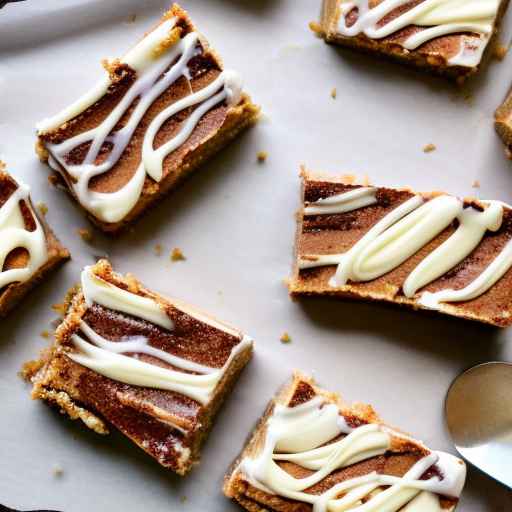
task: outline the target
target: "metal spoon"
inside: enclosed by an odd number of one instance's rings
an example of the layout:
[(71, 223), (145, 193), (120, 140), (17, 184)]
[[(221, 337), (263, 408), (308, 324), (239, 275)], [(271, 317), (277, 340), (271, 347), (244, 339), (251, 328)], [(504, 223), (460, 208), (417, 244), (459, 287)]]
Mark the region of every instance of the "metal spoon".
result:
[(512, 489), (512, 363), (498, 362), (489, 362), (471, 368), (457, 377), (450, 386), (445, 401), (445, 411), (447, 426), (457, 450), (463, 458), (499, 482)]

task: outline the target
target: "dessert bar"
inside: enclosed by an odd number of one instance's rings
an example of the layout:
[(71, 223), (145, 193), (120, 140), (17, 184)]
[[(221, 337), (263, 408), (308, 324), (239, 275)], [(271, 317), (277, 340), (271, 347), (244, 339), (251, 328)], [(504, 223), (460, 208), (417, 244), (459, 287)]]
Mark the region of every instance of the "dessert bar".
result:
[(313, 28), (328, 42), (356, 48), (388, 57), (441, 74), (457, 78), (461, 80), (477, 71), (482, 60), (483, 55), (507, 7), (509, 0), (323, 0), (320, 25), (311, 24)]
[(214, 415), (252, 354), (252, 341), (240, 332), (177, 300), (163, 297), (146, 289), (131, 274), (124, 277), (114, 272), (107, 260), (100, 260), (97, 264), (85, 268), (81, 275), (81, 285), (68, 300), (67, 314), (56, 332), (54, 344), (41, 355), (40, 360), (26, 363), (23, 375), (33, 383), (32, 398), (46, 401), (73, 419), (81, 419), (85, 425), (100, 434), (107, 434), (110, 426), (115, 427), (165, 467), (183, 476), (199, 459), (200, 447), (211, 427)]
[(56, 115), (38, 124), (38, 140), (36, 148), (41, 159), (55, 171), (54, 180), (60, 182), (87, 212), (90, 219), (105, 232), (117, 232), (134, 220), (257, 118), (259, 110), (242, 91), (241, 79), (236, 72), (223, 69), (220, 60), (197, 31), (184, 10), (174, 4), (157, 26), (122, 58), (103, 62), (107, 74), (85, 95)]
[(6, 315), (23, 297), (36, 284), (41, 280), (52, 270), (69, 258), (69, 253), (60, 243), (52, 232), (42, 216), (38, 215), (31, 201), (29, 187), (8, 174), (4, 164), (0, 161), (0, 253), (2, 265), (0, 275), (0, 316)]
[(508, 158), (512, 158), (512, 90), (511, 90), (502, 104), (498, 108), (495, 113), (495, 126), (496, 130), (506, 147), (505, 152)]
[(345, 511), (362, 512), (451, 512), (456, 508), (465, 480), (466, 469), (463, 461), (447, 453), (432, 451), (419, 441), (383, 423), (371, 406), (358, 403), (350, 405), (341, 400), (338, 395), (321, 389), (308, 377), (296, 372), (291, 383), (284, 387), (270, 404), (239, 457), (233, 464), (225, 480), (224, 491), (227, 497), (234, 499), (246, 510), (253, 512), (271, 511), (290, 512), (294, 511), (337, 512)]
[(289, 288), (292, 296), (321, 295), (390, 302), (418, 309), (432, 310), (463, 318), (476, 320), (502, 327), (512, 324), (512, 207), (500, 201), (457, 198), (440, 192), (418, 193), (408, 189), (395, 189), (371, 186), (350, 176), (332, 177), (303, 170), (303, 206), (298, 215), (295, 265)]

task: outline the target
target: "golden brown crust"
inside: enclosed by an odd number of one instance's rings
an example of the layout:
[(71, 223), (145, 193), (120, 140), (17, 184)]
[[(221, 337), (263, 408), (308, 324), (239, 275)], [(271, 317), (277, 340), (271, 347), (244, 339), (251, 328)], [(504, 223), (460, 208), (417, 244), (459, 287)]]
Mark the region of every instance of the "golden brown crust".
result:
[[(423, 258), (447, 238), (450, 232), (444, 232), (424, 247), (420, 251), (391, 272), (370, 282), (350, 283), (342, 287), (332, 288), (328, 283), (333, 271), (333, 267), (322, 267), (311, 273), (298, 271), (298, 255), (306, 246), (310, 249), (319, 242), (317, 237), (306, 240), (309, 235), (303, 233), (303, 216), (301, 211), (297, 216), (297, 231), (295, 243), (295, 255), (292, 276), (288, 283), (289, 290), (292, 297), (305, 296), (329, 296), (338, 298), (385, 302), (431, 312), (419, 304), (416, 298), (408, 298), (399, 292), (404, 278)], [(488, 291), (472, 300), (460, 303), (443, 303), (437, 312), (465, 319), (478, 321), (501, 327), (505, 327), (512, 324), (512, 298), (510, 292), (512, 284), (512, 268)], [(473, 263), (458, 274), (449, 277), (443, 276), (427, 286), (428, 291), (437, 291), (442, 288), (452, 287), (459, 288), (467, 285), (488, 265), (508, 240), (512, 238), (511, 226), (512, 210), (506, 206), (503, 226), (497, 234), (483, 239), (479, 246), (463, 263)], [(301, 169), (303, 183), (312, 182), (339, 183), (349, 185), (368, 184), (367, 179), (358, 180), (352, 176), (330, 176)], [(344, 252), (354, 243), (358, 235), (352, 234), (354, 240), (346, 238), (345, 231), (334, 231), (336, 235), (335, 243), (339, 245), (338, 252)], [(394, 193), (412, 194), (413, 190), (406, 188), (398, 189), (382, 189)], [(465, 198), (465, 202), (481, 206), (476, 198)], [(441, 192), (437, 191), (421, 195), (428, 198), (438, 196)], [(319, 252), (310, 250), (309, 254)]]
[[(253, 104), (248, 94), (243, 94), (239, 104), (232, 106), (217, 106), (205, 114), (185, 143), (165, 159), (163, 177), (159, 183), (146, 176), (141, 196), (131, 211), (120, 222), (104, 222), (89, 212), (85, 212), (90, 220), (101, 229), (110, 234), (116, 234), (122, 231), (154, 206), (168, 193), (175, 188), (196, 169), (235, 138), (241, 131), (255, 123), (259, 115), (259, 107)], [(55, 129), (39, 133), (36, 151), (42, 161), (47, 162), (49, 158), (47, 143), (58, 143), (96, 125), (106, 116), (134, 80), (136, 73), (126, 65), (114, 60), (107, 63), (108, 70), (114, 82), (108, 94), (95, 104), (74, 118)], [(136, 144), (132, 144), (123, 154), (112, 170), (95, 178), (90, 185), (91, 189), (103, 192), (113, 192), (125, 184), (135, 172), (138, 166), (143, 135), (149, 116), (153, 116), (157, 107), (161, 109), (189, 92), (179, 79), (159, 97), (141, 121), (132, 140), (137, 140)], [(194, 89), (208, 85), (222, 68), (222, 63), (217, 53), (210, 48), (204, 37), (200, 36), (203, 57), (208, 64), (199, 76), (192, 81)], [(170, 33), (169, 38), (158, 51), (162, 52), (176, 42), (176, 38), (195, 29), (187, 13), (175, 3), (159, 22), (161, 23), (170, 16), (178, 19), (176, 28)], [(181, 122), (174, 116), (169, 122), (165, 123), (157, 136), (163, 141), (174, 133)], [(72, 179), (62, 167), (59, 172), (55, 172), (53, 180), (61, 183), (74, 198), (78, 201), (71, 186)]]
[(324, 38), (326, 42), (336, 44), (374, 54), (425, 70), (431, 73), (454, 79), (460, 84), (468, 77), (476, 73), (492, 51), (501, 21), (508, 6), (509, 0), (503, 0), (500, 5), (494, 25), (493, 35), (488, 43), (479, 65), (473, 67), (449, 66), (446, 55), (463, 35), (452, 35), (442, 36), (424, 44), (415, 50), (407, 50), (394, 40), (394, 35), (379, 40), (369, 38), (363, 34), (352, 37), (347, 37), (340, 34), (337, 29), (339, 14), (339, 0), (323, 0), (320, 18), (321, 31), (315, 30), (317, 34)]
[[(330, 392), (319, 387), (312, 378), (296, 371), (293, 375), (291, 381), (284, 385), (270, 402), (239, 455), (231, 465), (225, 477), (223, 489), (225, 495), (239, 503), (242, 507), (251, 512), (270, 511), (290, 512), (311, 510), (308, 506), (267, 493), (251, 485), (239, 467), (242, 460), (246, 457), (254, 458), (263, 447), (266, 432), (265, 427), (268, 419), (272, 413), (275, 404), (293, 405), (292, 401), (298, 397), (301, 403), (316, 395), (324, 396), (326, 401), (337, 405), (341, 413), (349, 423), (357, 424), (377, 423), (388, 427), (393, 430), (389, 453), (395, 456), (397, 460), (402, 458), (406, 466), (413, 463), (415, 459), (427, 455), (431, 451), (421, 443), (393, 427), (385, 424), (370, 405), (358, 403), (348, 404), (336, 393)], [(443, 498), (443, 503), (452, 509), (458, 500), (448, 500)], [(309, 396), (307, 388), (311, 388), (313, 394)]]
[(505, 153), (508, 158), (511, 158), (512, 136), (512, 88), (508, 93), (504, 101), (497, 109), (495, 113), (495, 128), (506, 147)]
[[(32, 398), (41, 399), (58, 408), (73, 419), (80, 419), (90, 428), (99, 433), (107, 433), (107, 425), (113, 425), (161, 464), (181, 475), (186, 474), (199, 460), (201, 446), (213, 424), (213, 418), (234, 384), (239, 374), (252, 356), (252, 345), (248, 344), (232, 359), (215, 388), (209, 402), (204, 406), (178, 393), (154, 390), (121, 384), (106, 378), (72, 361), (66, 355), (71, 348), (70, 337), (79, 330), (82, 319), (96, 322), (97, 328), (109, 330), (114, 329), (122, 339), (123, 325), (134, 325), (135, 320), (117, 320), (109, 309), (101, 316), (97, 305), (87, 306), (80, 289), (75, 289), (72, 297), (66, 299), (66, 315), (55, 334), (55, 342), (41, 354), (39, 360), (26, 363), (22, 371), (22, 376), (33, 383)], [(179, 301), (167, 299), (147, 289), (132, 275), (121, 276), (113, 271), (109, 262), (101, 260), (91, 268), (94, 274), (107, 282), (141, 296), (151, 298), (160, 304), (173, 320), (177, 337), (176, 346), (178, 350), (203, 350), (203, 355), (198, 351), (195, 359), (189, 352), (190, 359), (206, 364), (205, 357), (210, 357), (211, 366), (218, 367), (223, 365), (230, 344), (237, 344), (243, 336), (241, 332), (206, 315)], [(187, 329), (198, 338), (197, 347), (186, 333)], [(204, 354), (204, 344), (212, 340), (209, 351), (214, 354)], [(151, 329), (153, 339), (159, 332), (154, 325)], [(184, 433), (174, 429), (176, 425), (184, 429)], [(193, 320), (192, 313), (202, 320)], [(221, 325), (223, 330), (210, 326)], [(222, 339), (226, 342), (227, 346), (221, 346)]]
[[(70, 253), (59, 241), (50, 228), (43, 215), (40, 215), (30, 200), (32, 211), (40, 223), (45, 233), (48, 255), (48, 259), (27, 281), (10, 284), (0, 291), (0, 317), (4, 317), (22, 300), (25, 295), (49, 274), (64, 262), (70, 258)], [(12, 253), (7, 257), (4, 264), (6, 268), (12, 268), (25, 266), (27, 262), (28, 254), (24, 251), (16, 255)], [(15, 180), (5, 171), (5, 164), (0, 161), (0, 190), (6, 183), (10, 186), (16, 184)]]

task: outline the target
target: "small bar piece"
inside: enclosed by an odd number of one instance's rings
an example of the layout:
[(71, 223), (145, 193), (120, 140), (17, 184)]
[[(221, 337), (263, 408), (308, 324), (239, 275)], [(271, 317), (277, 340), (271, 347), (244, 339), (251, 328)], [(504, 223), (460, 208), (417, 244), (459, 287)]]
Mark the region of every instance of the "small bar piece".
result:
[(289, 287), (292, 296), (315, 295), (385, 302), (434, 311), (503, 327), (512, 324), (512, 207), (500, 201), (461, 199), (441, 192), (418, 193), (408, 189), (395, 189), (371, 186), (351, 176), (335, 177), (303, 170), (303, 206), (298, 215), (295, 264)]
[(507, 0), (323, 0), (320, 24), (311, 23), (312, 28), (327, 42), (355, 48), (395, 59), (408, 64), (463, 81), (466, 77), (478, 71), (484, 52), (495, 33), (508, 4)]
[(512, 159), (512, 89), (508, 94), (505, 100), (498, 108), (495, 113), (495, 128), (498, 134), (501, 138), (505, 146), (505, 153), (508, 159)]
[(371, 406), (359, 403), (347, 404), (338, 395), (319, 388), (313, 380), (296, 372), (291, 382), (285, 386), (271, 402), (239, 457), (233, 464), (225, 479), (224, 493), (250, 512), (271, 511), (290, 512), (294, 511), (335, 512), (349, 511), (380, 512), (449, 512), (454, 511), (465, 482), (466, 469), (463, 461), (447, 453), (432, 451), (419, 441), (383, 423)]
[(41, 355), (40, 360), (26, 363), (23, 372), (25, 377), (33, 383), (32, 398), (45, 400), (73, 419), (81, 419), (85, 425), (100, 434), (108, 433), (110, 426), (115, 427), (165, 467), (183, 476), (199, 461), (201, 446), (211, 428), (214, 416), (252, 354), (252, 340), (237, 330), (179, 301), (163, 297), (148, 290), (131, 275), (122, 276), (113, 272), (107, 260), (100, 260), (96, 265), (84, 268), (81, 277), (81, 285), (68, 300), (66, 317), (56, 331), (54, 344)]
[(5, 164), (0, 161), (0, 256), (1, 260), (0, 283), (0, 317), (4, 316), (15, 307), (28, 292), (49, 273), (69, 258), (69, 253), (60, 243), (47, 224), (43, 216), (38, 214), (31, 201), (29, 187), (13, 178), (6, 170)]
[(38, 141), (36, 147), (39, 157), (55, 171), (53, 181), (63, 185), (87, 213), (90, 219), (105, 232), (116, 233), (131, 223), (205, 161), (238, 135), (240, 131), (256, 121), (260, 110), (242, 90), (242, 83), (238, 74), (231, 70), (224, 70), (220, 59), (196, 29), (185, 11), (175, 3), (155, 27), (123, 57), (103, 62), (107, 74), (87, 93), (58, 114), (38, 124)]

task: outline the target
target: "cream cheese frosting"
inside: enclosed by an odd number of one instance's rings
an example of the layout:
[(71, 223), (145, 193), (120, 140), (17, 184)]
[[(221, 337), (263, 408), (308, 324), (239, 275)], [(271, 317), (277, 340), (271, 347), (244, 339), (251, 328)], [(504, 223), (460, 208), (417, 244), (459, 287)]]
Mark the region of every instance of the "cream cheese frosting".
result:
[[(225, 364), (220, 368), (213, 368), (169, 353), (151, 346), (145, 336), (137, 336), (113, 342), (103, 337), (82, 320), (80, 324), (81, 335), (76, 333), (70, 337), (76, 352), (68, 352), (67, 356), (74, 361), (104, 376), (126, 384), (178, 392), (195, 400), (204, 405), (208, 403), (216, 387), (235, 357), (253, 342), (245, 335), (232, 350)], [(87, 306), (96, 303), (106, 308), (128, 314), (148, 321), (172, 331), (175, 327), (167, 314), (157, 302), (147, 297), (141, 297), (102, 280), (92, 272), (91, 267), (86, 267), (82, 273), (82, 289)], [(172, 366), (177, 370), (154, 365), (138, 359), (137, 354), (146, 354)]]
[[(26, 267), (19, 268), (0, 270), (0, 288), (16, 282), (24, 282), (30, 279), (34, 274), (48, 259), (48, 252), (45, 232), (32, 207), (29, 196), (30, 190), (28, 186), (18, 181), (18, 186), (0, 209), (0, 269), (3, 268), (6, 258), (14, 249), (23, 248), (27, 250), (30, 256)], [(31, 214), (36, 228), (32, 231), (27, 230), (20, 205), (21, 200), (25, 203)]]
[[(374, 7), (370, 8), (370, 0), (341, 0), (339, 3), (340, 17), (337, 31), (344, 36), (351, 37), (363, 34), (372, 39), (381, 39), (412, 25), (423, 28), (408, 36), (401, 44), (406, 50), (414, 50), (426, 42), (438, 37), (450, 34), (470, 33), (461, 38), (460, 51), (448, 60), (448, 64), (472, 67), (479, 63), (483, 52), (493, 32), (494, 26), (501, 0), (426, 0), (403, 12), (385, 24), (379, 24), (381, 20), (395, 10), (408, 4), (411, 0), (383, 0)], [(357, 20), (351, 25), (347, 26), (347, 15), (355, 9), (357, 10)]]
[[(344, 254), (305, 255), (299, 261), (299, 268), (303, 269), (329, 265), (337, 265), (336, 273), (329, 283), (334, 288), (343, 286), (350, 282), (363, 282), (373, 280), (395, 269), (441, 233), (456, 220), (458, 225), (454, 233), (419, 263), (407, 277), (402, 286), (403, 294), (411, 299), (425, 286), (439, 278), (465, 259), (481, 242), (487, 231), (496, 232), (502, 226), (504, 203), (497, 201), (480, 201), (484, 208), (480, 211), (471, 206), (465, 207), (463, 201), (453, 196), (441, 195), (427, 201), (420, 195), (414, 195), (391, 211), (380, 220)], [(458, 291), (447, 289), (435, 293), (423, 292), (418, 299), (419, 304), (432, 309), (438, 309), (442, 303), (468, 301), (486, 292), (512, 267), (512, 243), (508, 242), (489, 266), (469, 285)], [(336, 195), (328, 213), (316, 210), (317, 214), (332, 213), (342, 213), (365, 207), (353, 201), (354, 193), (360, 188)], [(306, 209), (325, 204), (322, 200), (308, 204)], [(367, 188), (362, 187), (362, 194), (368, 194)], [(312, 215), (306, 210), (304, 215)]]
[[(293, 408), (276, 403), (266, 423), (263, 445), (256, 455), (243, 458), (238, 467), (250, 484), (265, 492), (312, 505), (313, 512), (396, 512), (400, 510), (411, 512), (439, 512), (441, 508), (438, 495), (456, 498), (460, 495), (465, 481), (465, 465), (460, 459), (443, 452), (431, 452), (417, 461), (404, 476), (400, 477), (375, 472), (342, 481), (318, 495), (304, 491), (321, 482), (336, 470), (384, 454), (390, 449), (392, 436), (405, 437), (382, 424), (371, 423), (355, 427), (349, 427), (335, 404), (325, 402), (323, 397), (318, 396)], [(313, 472), (304, 478), (296, 478), (277, 465), (281, 461), (289, 461)], [(423, 479), (426, 472), (434, 467), (438, 470), (429, 479)]]
[[(159, 183), (163, 178), (163, 160), (187, 140), (201, 119), (210, 109), (224, 102), (231, 106), (237, 104), (241, 96), (241, 80), (235, 71), (224, 71), (209, 85), (182, 98), (159, 113), (151, 122), (144, 136), (141, 162), (132, 178), (117, 191), (109, 193), (90, 191), (89, 184), (91, 179), (112, 169), (127, 147), (139, 123), (155, 100), (182, 76), (190, 80), (188, 65), (190, 60), (198, 54), (199, 34), (192, 31), (175, 43), (170, 49), (155, 56), (155, 52), (166, 40), (176, 24), (176, 18), (171, 18), (161, 24), (125, 55), (121, 62), (128, 65), (137, 72), (137, 78), (118, 104), (98, 126), (57, 144), (45, 144), (50, 154), (49, 165), (58, 172), (65, 170), (72, 179), (67, 181), (81, 204), (102, 221), (112, 223), (122, 220), (133, 208), (141, 195), (146, 176)], [(53, 130), (84, 111), (106, 94), (111, 83), (107, 76), (101, 80), (91, 90), (70, 106), (55, 116), (39, 123), (38, 128), (40, 134)], [(164, 123), (174, 115), (191, 107), (196, 107), (173, 137), (155, 150), (154, 146), (155, 138)], [(69, 164), (65, 158), (72, 150), (85, 143), (90, 145), (81, 164)], [(96, 160), (106, 142), (111, 143), (111, 149), (104, 162), (97, 164)], [(136, 100), (137, 101), (125, 125), (115, 132), (116, 126)]]

